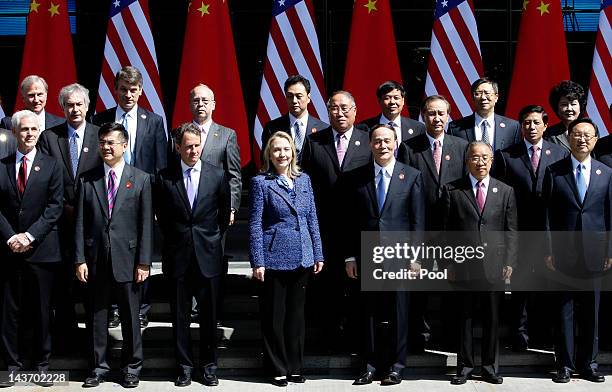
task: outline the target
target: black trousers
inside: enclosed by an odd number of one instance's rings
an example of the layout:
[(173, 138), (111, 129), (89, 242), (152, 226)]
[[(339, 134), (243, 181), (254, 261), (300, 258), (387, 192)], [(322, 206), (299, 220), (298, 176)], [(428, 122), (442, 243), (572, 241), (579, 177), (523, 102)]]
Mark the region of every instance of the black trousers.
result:
[(217, 366), (216, 341), (216, 318), (219, 293), (222, 276), (208, 277), (203, 276), (193, 255), (186, 273), (182, 276), (171, 279), (172, 294), (170, 303), (173, 317), (173, 330), (176, 360), (179, 368), (179, 372), (186, 374), (191, 374), (194, 368), (190, 329), (191, 320), (192, 298), (195, 297), (199, 307), (200, 349), (200, 364), (205, 374), (215, 374)]
[(305, 324), (304, 311), (307, 283), (313, 268), (300, 268), (288, 271), (266, 270), (260, 300), (260, 310), (262, 318), (262, 326), (264, 349), (264, 365), (271, 376), (302, 375), (305, 332)]
[(128, 282), (116, 282), (110, 267), (111, 263), (109, 258), (107, 268), (98, 267), (94, 276), (90, 273), (88, 285), (89, 307), (89, 330), (93, 351), (93, 355), (90, 361), (94, 373), (103, 376), (111, 370), (107, 360), (108, 328), (108, 310), (112, 300), (116, 299), (120, 311), (121, 329), (123, 340), (121, 359), (121, 368), (123, 373), (139, 375), (143, 362), (143, 351), (139, 317), (139, 284), (132, 281)]
[(2, 341), (4, 356), (8, 371), (18, 371), (24, 366), (19, 354), (19, 343), (21, 339), (21, 333), (25, 326), (20, 323), (23, 318), (23, 312), (27, 309), (32, 316), (31, 324), (34, 328), (34, 362), (37, 370), (41, 371), (48, 370), (51, 351), (50, 318), (50, 301), (57, 267), (60, 263), (30, 263), (15, 259), (3, 261), (13, 264), (2, 270), (3, 276), (2, 295), (2, 316), (0, 336)]
[(475, 367), (473, 351), (473, 320), (475, 317), (475, 309), (478, 302), (480, 303), (483, 335), (481, 349), (482, 369), (482, 373), (497, 374), (498, 370), (498, 332), (499, 310), (500, 292), (496, 291), (487, 291), (485, 292), (457, 292), (457, 308), (459, 316), (459, 344), (457, 362), (457, 374), (461, 374), (466, 375), (471, 374)]

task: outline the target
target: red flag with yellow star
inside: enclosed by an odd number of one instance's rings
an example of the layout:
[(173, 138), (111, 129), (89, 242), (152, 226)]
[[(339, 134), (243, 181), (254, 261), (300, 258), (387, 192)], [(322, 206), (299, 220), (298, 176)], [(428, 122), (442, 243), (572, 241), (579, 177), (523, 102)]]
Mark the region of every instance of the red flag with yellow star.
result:
[(390, 7), (389, 0), (356, 0), (354, 3), (351, 30), (345, 70), (344, 83), (343, 88), (352, 93), (356, 100), (358, 120), (372, 117), (380, 113), (380, 108), (377, 102), (376, 89), (383, 81), (394, 80), (401, 83), (402, 79), (397, 52)]
[[(25, 43), (19, 80), (33, 74), (43, 77), (48, 84), (48, 101), (45, 110), (49, 112), (63, 117), (63, 112), (58, 103), (59, 90), (64, 86), (77, 81), (72, 39), (70, 31), (67, 0), (32, 0), (30, 4), (30, 11), (28, 15)], [(18, 90), (15, 111), (23, 109), (23, 104)]]
[(205, 84), (213, 90), (215, 98), (216, 106), (212, 117), (215, 122), (235, 130), (240, 148), (241, 163), (243, 167), (251, 160), (251, 152), (248, 126), (239, 72), (236, 58), (234, 42), (227, 1), (223, 0), (194, 0), (189, 3), (187, 21), (177, 91), (173, 116), (172, 126), (176, 127), (182, 123), (193, 121), (189, 106), (189, 92), (199, 83)]
[(515, 119), (522, 107), (531, 104), (542, 105), (550, 115), (556, 117), (555, 112), (548, 103), (548, 98), (551, 88), (562, 80), (566, 80), (570, 78), (566, 44), (560, 0), (524, 0), (513, 72), (505, 115)]

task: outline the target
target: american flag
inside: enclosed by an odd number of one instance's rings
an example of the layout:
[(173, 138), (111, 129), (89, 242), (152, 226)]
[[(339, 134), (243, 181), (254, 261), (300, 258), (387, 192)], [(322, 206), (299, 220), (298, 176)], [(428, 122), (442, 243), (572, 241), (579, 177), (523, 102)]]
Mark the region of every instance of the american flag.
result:
[(586, 110), (589, 117), (598, 125), (599, 131), (602, 136), (612, 132), (612, 120), (609, 113), (609, 108), (612, 103), (612, 89), (610, 77), (612, 74), (612, 31), (611, 27), (612, 15), (612, 0), (603, 0), (600, 14), (598, 34), (596, 38), (591, 77)]
[(117, 105), (113, 94), (114, 88), (114, 75), (124, 66), (130, 65), (139, 69), (143, 78), (143, 92), (137, 104), (161, 116), (165, 125), (166, 119), (162, 101), (162, 95), (154, 41), (150, 26), (148, 0), (113, 0), (111, 4), (101, 73), (96, 108), (96, 113)]
[(265, 63), (260, 92), (260, 99), (254, 125), (254, 133), (257, 144), (261, 149), (261, 136), (263, 127), (267, 122), (284, 114), (288, 110), (284, 96), (283, 85), (288, 76), (299, 74), (307, 78), (311, 83), (311, 102), (308, 109), (310, 114), (326, 122), (328, 121), (322, 66), (312, 4), (312, 0), (274, 0), (270, 30), (267, 48), (267, 58)]
[(437, 0), (436, 4), (429, 59), (425, 88), (426, 96), (437, 94), (445, 96), (451, 105), (451, 117), (455, 119), (472, 114), (470, 85), (483, 74), (483, 69), (477, 25), (474, 15), (474, 9), (472, 0)]

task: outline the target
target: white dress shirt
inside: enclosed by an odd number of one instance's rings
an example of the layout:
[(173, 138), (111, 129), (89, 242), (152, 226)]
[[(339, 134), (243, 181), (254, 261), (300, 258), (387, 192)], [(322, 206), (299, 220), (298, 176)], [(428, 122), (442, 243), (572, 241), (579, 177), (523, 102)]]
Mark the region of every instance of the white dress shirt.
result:
[(384, 167), (378, 165), (374, 160), (374, 165), (375, 187), (378, 192), (378, 188), (379, 174), (382, 169), (385, 177), (385, 181), (383, 182), (385, 187), (385, 195), (387, 195), (395, 164), (396, 163), (395, 158), (392, 158), (388, 164)]
[(197, 123), (194, 119), (193, 123), (199, 128), (201, 132), (201, 146), (204, 146), (206, 142), (208, 134), (209, 134), (210, 128), (212, 124), (212, 119), (208, 118), (210, 119), (203, 124), (201, 124)]
[(482, 122), (486, 120), (488, 124), (487, 131), (490, 143), (493, 147), (494, 142), (495, 120), (493, 112), (489, 117), (485, 118), (481, 117), (478, 113), (474, 113), (475, 115), (475, 139), (478, 141), (482, 140)]
[(437, 139), (440, 143), (440, 148), (442, 149), (444, 142), (444, 133), (443, 133), (436, 139), (432, 138), (427, 132), (425, 133), (429, 141), (430, 147), (431, 148), (433, 154), (434, 146), (435, 139), (436, 141)]
[[(486, 200), (489, 187), (490, 178), (491, 177), (487, 175), (486, 177), (480, 181), (484, 184), (484, 188), (483, 186), (482, 189), (484, 195), (484, 199)], [(477, 187), (478, 180), (470, 174), (469, 173), (469, 177), (472, 185), (472, 189), (475, 197), (476, 197)]]
[[(134, 148), (136, 143), (137, 131), (137, 111), (138, 107), (136, 104), (126, 115), (128, 129), (127, 129), (129, 136), (128, 146), (133, 160), (134, 152)], [(123, 125), (122, 117), (125, 112), (119, 105), (116, 109), (115, 122)]]
[(576, 179), (577, 167), (580, 164), (584, 165), (584, 169), (582, 171), (582, 175), (584, 176), (585, 182), (587, 188), (587, 190), (590, 183), (591, 171), (591, 165), (592, 163), (591, 158), (589, 155), (583, 162), (579, 162), (573, 155), (571, 155), (572, 167), (572, 171), (574, 175), (574, 179), (575, 177)]

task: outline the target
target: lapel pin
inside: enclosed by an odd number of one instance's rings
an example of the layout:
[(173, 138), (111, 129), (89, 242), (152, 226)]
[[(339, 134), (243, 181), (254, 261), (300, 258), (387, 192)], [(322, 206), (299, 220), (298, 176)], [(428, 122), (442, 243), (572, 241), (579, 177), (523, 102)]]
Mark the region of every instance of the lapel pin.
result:
[(597, 175), (600, 175), (601, 174), (601, 170), (599, 169), (597, 169), (596, 172)]
[(4, 134), (0, 134), (0, 142), (6, 142), (7, 140), (7, 136)]
[(505, 128), (506, 127), (505, 123), (501, 122), (503, 123), (500, 123), (499, 125), (501, 128)]
[(446, 161), (450, 161), (451, 158), (450, 155), (445, 155), (445, 159)]
[(550, 155), (551, 153), (551, 152), (548, 148), (546, 151), (545, 149), (545, 153), (546, 155)]
[(139, 116), (143, 119), (146, 119), (147, 118), (146, 114), (141, 114), (141, 116)]
[(219, 135), (216, 131), (214, 134), (214, 137), (218, 137)]
[(87, 147), (83, 147), (83, 152), (87, 153), (89, 150), (89, 148)]
[(498, 192), (498, 188), (497, 187), (493, 187), (495, 188), (492, 188), (493, 193), (497, 193)]
[(40, 171), (40, 167), (39, 166), (35, 166), (34, 169), (36, 172)]
[(361, 144), (359, 140), (358, 140), (356, 141), (355, 142), (355, 146), (360, 146), (360, 144)]
[(317, 128), (312, 128), (311, 131), (311, 133), (316, 133), (317, 132)]
[(399, 176), (399, 179), (403, 181), (405, 179), (405, 175), (403, 171), (401, 173), (400, 171), (398, 178)]
[(131, 183), (133, 182), (127, 181), (126, 186), (126, 188), (130, 189), (131, 187), (132, 189), (133, 184)]
[(408, 128), (408, 133), (412, 135), (414, 132), (414, 131), (411, 127), (409, 130)]

